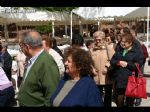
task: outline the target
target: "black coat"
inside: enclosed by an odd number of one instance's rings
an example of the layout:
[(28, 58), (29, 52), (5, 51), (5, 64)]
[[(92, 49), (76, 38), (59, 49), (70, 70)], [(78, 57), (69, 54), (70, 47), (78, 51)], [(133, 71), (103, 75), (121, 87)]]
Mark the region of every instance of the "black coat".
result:
[(4, 70), (9, 80), (11, 80), (11, 75), (12, 63), (12, 59), (10, 54), (6, 51), (2, 56), (3, 60), (4, 60), (3, 67)]
[[(144, 64), (143, 63), (144, 58), (143, 53), (140, 46), (139, 46), (137, 42), (134, 42), (131, 50), (129, 51), (128, 52), (123, 58), (122, 54), (124, 49), (120, 47), (118, 47), (118, 49), (113, 56), (110, 62), (113, 67), (116, 68), (114, 72), (116, 83), (116, 88), (126, 88), (128, 79), (128, 76), (132, 74), (132, 71), (136, 71), (135, 72), (137, 71), (135, 64), (136, 63), (137, 63), (141, 66), (140, 67)], [(125, 61), (129, 64), (126, 65), (128, 66), (124, 68), (117, 65), (119, 61)]]

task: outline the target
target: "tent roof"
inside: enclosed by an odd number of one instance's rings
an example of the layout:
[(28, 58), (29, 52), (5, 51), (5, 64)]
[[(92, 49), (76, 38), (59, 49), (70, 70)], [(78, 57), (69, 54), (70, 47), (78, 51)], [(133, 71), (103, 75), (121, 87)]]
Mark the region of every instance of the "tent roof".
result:
[(118, 17), (119, 16), (124, 16), (130, 12), (131, 12), (137, 9), (139, 7), (79, 7), (79, 8), (72, 10), (72, 12), (80, 16), (85, 19), (97, 20), (103, 18), (112, 18), (116, 16)]
[[(46, 24), (50, 21), (55, 21), (57, 23), (68, 23), (68, 20), (70, 23), (70, 14), (67, 12), (56, 12), (42, 11), (32, 8), (30, 8), (26, 10), (22, 8), (21, 8), (18, 10), (13, 10), (12, 8), (8, 7), (0, 7), (0, 21), (1, 25), (3, 23), (9, 23), (7, 24), (12, 23), (25, 24), (32, 24), (30, 25), (41, 23)], [(76, 21), (78, 19), (77, 16), (74, 16), (73, 19), (73, 21)]]
[[(124, 16), (124, 19), (130, 19), (143, 18), (147, 18), (147, 7), (142, 7), (140, 8), (139, 8), (131, 12)], [(150, 11), (149, 14), (150, 16)]]

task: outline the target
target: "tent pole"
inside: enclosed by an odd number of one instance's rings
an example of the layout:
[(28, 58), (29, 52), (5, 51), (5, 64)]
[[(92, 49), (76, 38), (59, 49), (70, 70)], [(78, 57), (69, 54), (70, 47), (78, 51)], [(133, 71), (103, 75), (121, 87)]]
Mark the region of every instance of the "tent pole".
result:
[(71, 27), (70, 31), (71, 29), (70, 34), (71, 40), (70, 40), (72, 43), (72, 10), (71, 13), (71, 22), (70, 25), (71, 23), (70, 29)]
[(144, 26), (143, 24), (144, 28), (144, 38), (145, 36), (145, 17), (144, 20)]
[(100, 29), (99, 28), (100, 22), (98, 19), (98, 32)]
[(149, 44), (148, 46), (149, 38), (149, 7), (147, 7), (147, 44), (148, 54), (149, 52), (149, 48), (148, 50), (149, 46), (148, 48)]
[(114, 16), (114, 29), (116, 29), (116, 18)]
[(86, 22), (86, 32), (88, 35), (88, 24)]
[(54, 31), (54, 21), (52, 21), (52, 38), (56, 37), (55, 36)]
[(16, 27), (17, 37), (18, 40), (19, 36), (18, 25), (16, 23)]
[(80, 35), (84, 36), (83, 35), (83, 30), (81, 20), (79, 18), (79, 29)]
[(5, 37), (5, 41), (8, 42), (9, 35), (8, 32), (7, 24), (4, 24), (4, 31)]
[(67, 27), (68, 27), (66, 23), (65, 28), (65, 35), (67, 35)]

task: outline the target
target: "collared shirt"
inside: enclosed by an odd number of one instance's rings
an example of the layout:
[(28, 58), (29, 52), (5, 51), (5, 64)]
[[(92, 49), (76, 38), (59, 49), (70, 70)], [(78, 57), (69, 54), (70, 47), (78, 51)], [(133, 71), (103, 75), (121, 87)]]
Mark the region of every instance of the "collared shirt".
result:
[(25, 73), (24, 82), (31, 68), (36, 60), (43, 51), (45, 49), (43, 49), (39, 52), (27, 62), (27, 68), (25, 72)]
[(8, 79), (5, 72), (4, 71), (2, 67), (0, 67), (0, 86), (11, 83)]

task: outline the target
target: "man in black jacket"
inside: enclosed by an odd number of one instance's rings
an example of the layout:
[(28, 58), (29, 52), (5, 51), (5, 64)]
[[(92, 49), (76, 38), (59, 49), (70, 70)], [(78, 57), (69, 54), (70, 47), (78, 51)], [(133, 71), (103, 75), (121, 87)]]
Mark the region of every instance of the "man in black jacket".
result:
[(3, 62), (3, 68), (9, 80), (11, 81), (11, 75), (12, 63), (12, 59), (10, 54), (8, 53), (7, 48), (8, 44), (4, 42), (0, 45), (2, 46), (1, 55)]

